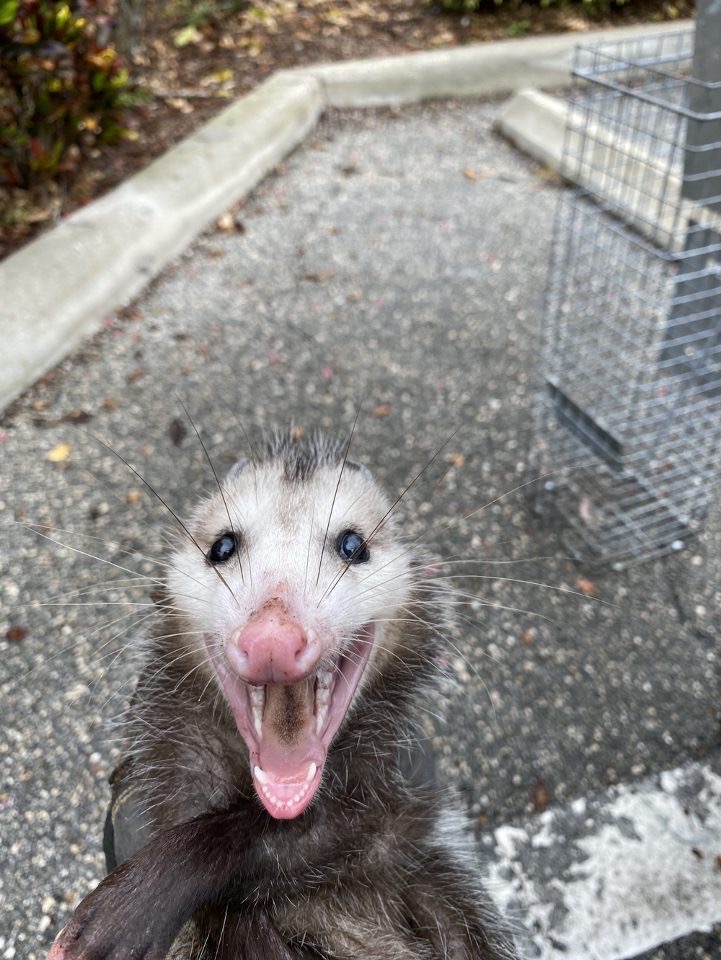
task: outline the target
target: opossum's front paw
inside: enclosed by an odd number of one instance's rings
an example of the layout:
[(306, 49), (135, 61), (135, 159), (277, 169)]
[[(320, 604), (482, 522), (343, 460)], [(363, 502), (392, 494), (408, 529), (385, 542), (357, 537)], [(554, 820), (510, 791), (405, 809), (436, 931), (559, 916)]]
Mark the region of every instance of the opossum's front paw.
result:
[(127, 889), (125, 884), (112, 884), (112, 875), (80, 903), (70, 922), (58, 936), (46, 960), (164, 960), (181, 924), (173, 916), (173, 909), (162, 909), (156, 904), (154, 908), (144, 899), (142, 889)]

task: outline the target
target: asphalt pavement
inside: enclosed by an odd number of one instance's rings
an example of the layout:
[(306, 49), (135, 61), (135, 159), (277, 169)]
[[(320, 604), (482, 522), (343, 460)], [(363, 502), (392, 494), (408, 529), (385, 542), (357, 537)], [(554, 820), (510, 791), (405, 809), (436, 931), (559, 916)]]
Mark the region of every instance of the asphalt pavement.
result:
[[(135, 644), (149, 610), (148, 587), (128, 584), (129, 571), (156, 574), (172, 518), (103, 442), (132, 464), (182, 517), (214, 482), (181, 402), (186, 404), (216, 464), (229, 467), (247, 449), (245, 435), (273, 425), (346, 432), (362, 406), (353, 449), (392, 495), (398, 494), (450, 435), (448, 445), (403, 503), (404, 525), (438, 557), (472, 560), (455, 568), (466, 603), (449, 647), (442, 703), (430, 704), (427, 725), (444, 775), (458, 785), (480, 835), (695, 761), (715, 770), (721, 742), (719, 653), (721, 536), (717, 511), (703, 537), (680, 555), (601, 575), (565, 558), (555, 531), (544, 529), (529, 511), (521, 486), (528, 478), (544, 285), (559, 184), (493, 133), (497, 103), (454, 102), (392, 110), (332, 114), (221, 226), (208, 231), (131, 306), (106, 320), (103, 331), (26, 393), (0, 420), (0, 958), (39, 960), (76, 903), (104, 874), (101, 839), (109, 773), (117, 756), (112, 724), (128, 698), (137, 666)], [(654, 951), (652, 957), (721, 956), (713, 934), (702, 941), (703, 953)], [(27, 522), (49, 525), (43, 534), (28, 530)]]

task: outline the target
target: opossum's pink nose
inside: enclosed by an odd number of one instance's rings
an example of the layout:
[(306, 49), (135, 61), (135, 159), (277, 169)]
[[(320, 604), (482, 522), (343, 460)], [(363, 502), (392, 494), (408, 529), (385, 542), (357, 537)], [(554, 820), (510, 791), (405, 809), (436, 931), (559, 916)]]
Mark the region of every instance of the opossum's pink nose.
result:
[(314, 635), (309, 635), (280, 602), (270, 602), (254, 615), (246, 625), (232, 633), (226, 645), (226, 655), (233, 670), (244, 680), (255, 685), (264, 685), (268, 683), (291, 684), (303, 679), (315, 670), (321, 656), (321, 647)]

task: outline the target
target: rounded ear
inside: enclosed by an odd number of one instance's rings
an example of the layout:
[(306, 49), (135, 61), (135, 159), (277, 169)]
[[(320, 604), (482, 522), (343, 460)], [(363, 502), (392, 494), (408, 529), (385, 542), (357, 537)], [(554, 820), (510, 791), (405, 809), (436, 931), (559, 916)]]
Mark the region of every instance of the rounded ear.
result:
[(231, 481), (233, 480), (250, 465), (250, 460), (247, 458), (242, 458), (232, 466), (226, 476), (226, 481)]
[(359, 472), (366, 480), (373, 481), (373, 476), (370, 470), (363, 464), (348, 460), (346, 463), (346, 467)]

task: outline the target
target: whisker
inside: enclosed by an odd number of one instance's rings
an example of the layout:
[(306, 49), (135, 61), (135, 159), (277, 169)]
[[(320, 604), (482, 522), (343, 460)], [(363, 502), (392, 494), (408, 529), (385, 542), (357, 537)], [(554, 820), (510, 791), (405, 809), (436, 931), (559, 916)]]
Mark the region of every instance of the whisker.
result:
[(355, 416), (348, 440), (345, 447), (341, 464), (331, 504), (323, 540), (320, 555), (317, 575), (316, 580), (316, 586), (318, 585), (326, 543), (339, 488), (345, 468), (349, 451), (361, 409), (359, 404), (356, 410)]
[[(217, 487), (223, 502), (234, 539), (238, 542), (238, 538), (235, 531), (226, 499), (215, 468), (206, 446), (196, 425), (181, 397), (177, 393), (176, 396), (193, 428), (199, 442), (202, 448), (214, 478)], [(238, 555), (239, 566), (241, 574), (241, 579), (244, 584), (245, 581), (242, 563), (240, 560), (240, 549)]]
[[(151, 492), (171, 515), (186, 534), (190, 540), (195, 546), (202, 556), (206, 559), (206, 554), (186, 525), (176, 513), (172, 509), (165, 500), (145, 478), (123, 457), (108, 444), (100, 438), (91, 433), (89, 435), (97, 442), (98, 442), (121, 461)], [(238, 603), (237, 598), (229, 584), (215, 565), (210, 564), (211, 569), (213, 570), (228, 590), (233, 598)]]
[[(82, 636), (61, 648), (53, 650), (51, 654), (45, 656), (41, 665), (37, 664), (7, 682), (2, 688), (3, 692), (10, 692), (19, 684), (23, 683), (39, 669), (45, 668), (56, 659), (72, 650), (84, 641), (88, 641), (102, 631), (134, 615), (137, 611), (130, 611), (125, 614), (101, 625), (89, 634)], [(128, 629), (132, 628), (134, 624), (130, 624), (102, 644), (100, 649), (120, 636)], [(145, 614), (136, 622), (141, 623), (152, 615)]]
[(307, 550), (305, 568), (303, 593), (304, 601), (307, 593), (307, 584), (309, 564), (313, 531), (314, 529), (315, 503), (313, 501), (311, 512), (311, 519), (308, 538)]
[[(438, 458), (443, 450), (457, 434), (460, 428), (459, 426), (448, 436), (444, 442), (435, 452), (418, 473), (408, 484), (373, 528), (368, 536), (364, 539), (363, 546), (368, 546), (378, 531), (392, 514), (398, 505), (408, 492)], [(330, 595), (351, 566), (349, 561), (331, 583), (318, 602), (318, 607), (326, 596)]]
[(142, 578), (163, 586), (165, 582), (160, 578), (154, 577), (123, 566), (99, 556), (85, 552), (69, 544), (51, 537), (40, 531), (47, 530), (59, 533), (65, 533), (85, 539), (95, 540), (108, 546), (127, 556), (136, 556), (147, 562), (155, 564), (160, 567), (175, 571), (202, 586), (202, 582), (170, 562), (146, 555), (135, 549), (124, 548), (116, 541), (109, 541), (104, 538), (46, 524), (23, 520), (14, 520), (10, 522), (18, 526), (23, 527), (57, 545), (91, 559), (114, 566), (123, 571), (131, 574), (137, 578)]

